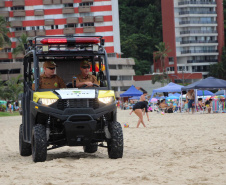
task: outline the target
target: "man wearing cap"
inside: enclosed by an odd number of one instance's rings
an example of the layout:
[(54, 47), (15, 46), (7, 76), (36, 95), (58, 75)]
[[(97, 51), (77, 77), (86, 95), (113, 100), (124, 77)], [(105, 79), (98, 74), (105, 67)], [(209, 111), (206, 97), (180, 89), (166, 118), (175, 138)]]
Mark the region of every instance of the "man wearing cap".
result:
[[(46, 61), (43, 65), (44, 72), (41, 76), (40, 74), (39, 83), (39, 89), (51, 89), (66, 88), (66, 86), (62, 78), (61, 78), (55, 74), (54, 75), (55, 71), (56, 65), (54, 62), (50, 61)], [(32, 84), (32, 88), (34, 91), (35, 87), (35, 83)]]
[(89, 74), (90, 70), (90, 65), (88, 61), (86, 60), (85, 60), (80, 63), (80, 70), (82, 72), (78, 75), (73, 77), (72, 82), (73, 87), (77, 86), (76, 87), (78, 88), (87, 85), (85, 86), (92, 87), (93, 85), (94, 84), (99, 85), (99, 84), (96, 77), (93, 75), (91, 75)]

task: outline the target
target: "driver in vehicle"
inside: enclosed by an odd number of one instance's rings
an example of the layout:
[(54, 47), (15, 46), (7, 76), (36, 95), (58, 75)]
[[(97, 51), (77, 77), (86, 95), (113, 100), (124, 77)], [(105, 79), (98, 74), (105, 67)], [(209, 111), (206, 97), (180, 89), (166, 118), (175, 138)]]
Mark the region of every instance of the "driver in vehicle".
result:
[(72, 82), (73, 87), (77, 87), (77, 88), (85, 86), (91, 87), (96, 84), (96, 85), (100, 85), (99, 84), (96, 77), (93, 75), (91, 75), (89, 74), (90, 70), (90, 65), (88, 61), (86, 60), (85, 60), (80, 63), (80, 69), (81, 73), (78, 75), (73, 77)]
[[(39, 85), (39, 89), (51, 89), (66, 88), (66, 86), (62, 78), (58, 76), (55, 74), (56, 64), (52, 61), (45, 61), (43, 65), (44, 72), (41, 76), (40, 74)], [(35, 82), (33, 82), (32, 86), (32, 90), (35, 90)]]

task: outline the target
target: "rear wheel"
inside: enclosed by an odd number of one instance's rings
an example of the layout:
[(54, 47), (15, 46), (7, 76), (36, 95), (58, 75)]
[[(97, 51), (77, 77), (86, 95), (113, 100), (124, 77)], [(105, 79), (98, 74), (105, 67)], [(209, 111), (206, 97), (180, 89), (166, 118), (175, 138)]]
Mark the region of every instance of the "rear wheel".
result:
[(121, 124), (117, 122), (112, 122), (109, 126), (109, 130), (111, 134), (111, 140), (110, 138), (107, 142), (108, 148), (108, 152), (109, 158), (113, 159), (122, 158), (123, 154), (123, 134)]
[(19, 151), (21, 156), (30, 156), (32, 154), (31, 145), (32, 144), (24, 142), (23, 137), (23, 125), (21, 124), (19, 128)]
[(89, 145), (83, 146), (83, 148), (84, 152), (89, 153), (95, 153), (98, 149), (98, 143), (90, 143)]
[(46, 130), (45, 126), (40, 124), (38, 124), (33, 127), (32, 136), (32, 157), (34, 162), (44, 162), (46, 160), (47, 154), (47, 145)]

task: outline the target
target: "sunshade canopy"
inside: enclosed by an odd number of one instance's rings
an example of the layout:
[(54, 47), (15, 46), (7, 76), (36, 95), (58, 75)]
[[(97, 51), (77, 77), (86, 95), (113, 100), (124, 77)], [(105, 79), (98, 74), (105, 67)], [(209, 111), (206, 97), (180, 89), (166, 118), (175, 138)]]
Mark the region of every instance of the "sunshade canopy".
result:
[(120, 93), (120, 97), (124, 97), (137, 96), (141, 96), (143, 93), (135, 88), (136, 87), (132, 85), (127, 91), (121, 94)]
[(226, 81), (221, 79), (218, 79), (213, 77), (209, 77), (205, 79), (203, 79), (201, 80), (193, 83), (187, 86), (182, 88), (182, 91), (186, 90), (195, 89), (226, 89)]

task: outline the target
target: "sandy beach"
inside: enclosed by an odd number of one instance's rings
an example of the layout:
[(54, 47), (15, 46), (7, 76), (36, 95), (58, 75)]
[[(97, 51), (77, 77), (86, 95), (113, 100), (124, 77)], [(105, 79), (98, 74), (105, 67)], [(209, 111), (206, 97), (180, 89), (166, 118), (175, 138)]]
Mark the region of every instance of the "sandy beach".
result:
[(196, 185), (201, 184), (211, 184), (222, 185), (226, 184), (226, 114), (195, 114), (175, 113), (162, 115), (155, 112), (149, 113), (150, 119), (148, 123), (146, 116), (144, 118), (147, 128), (143, 128), (142, 124), (137, 130), (136, 125), (138, 119), (135, 114), (129, 115), (129, 110), (118, 110), (118, 120), (121, 124), (128, 123), (130, 128), (123, 128), (124, 138), (124, 155), (122, 159), (113, 160), (108, 158), (107, 152), (106, 148), (99, 148), (95, 154), (88, 154), (84, 153), (82, 147), (65, 147), (48, 151), (47, 161), (42, 163), (33, 163), (31, 156), (27, 157), (21, 157), (19, 153), (18, 130), (22, 120), (21, 116), (11, 117), (0, 117), (0, 139), (1, 143), (0, 158), (0, 184), (9, 185), (19, 184), (22, 185), (26, 184), (55, 185), (61, 184), (90, 185), (101, 184), (105, 185), (126, 184), (148, 184), (146, 185), (155, 184), (192, 184)]

